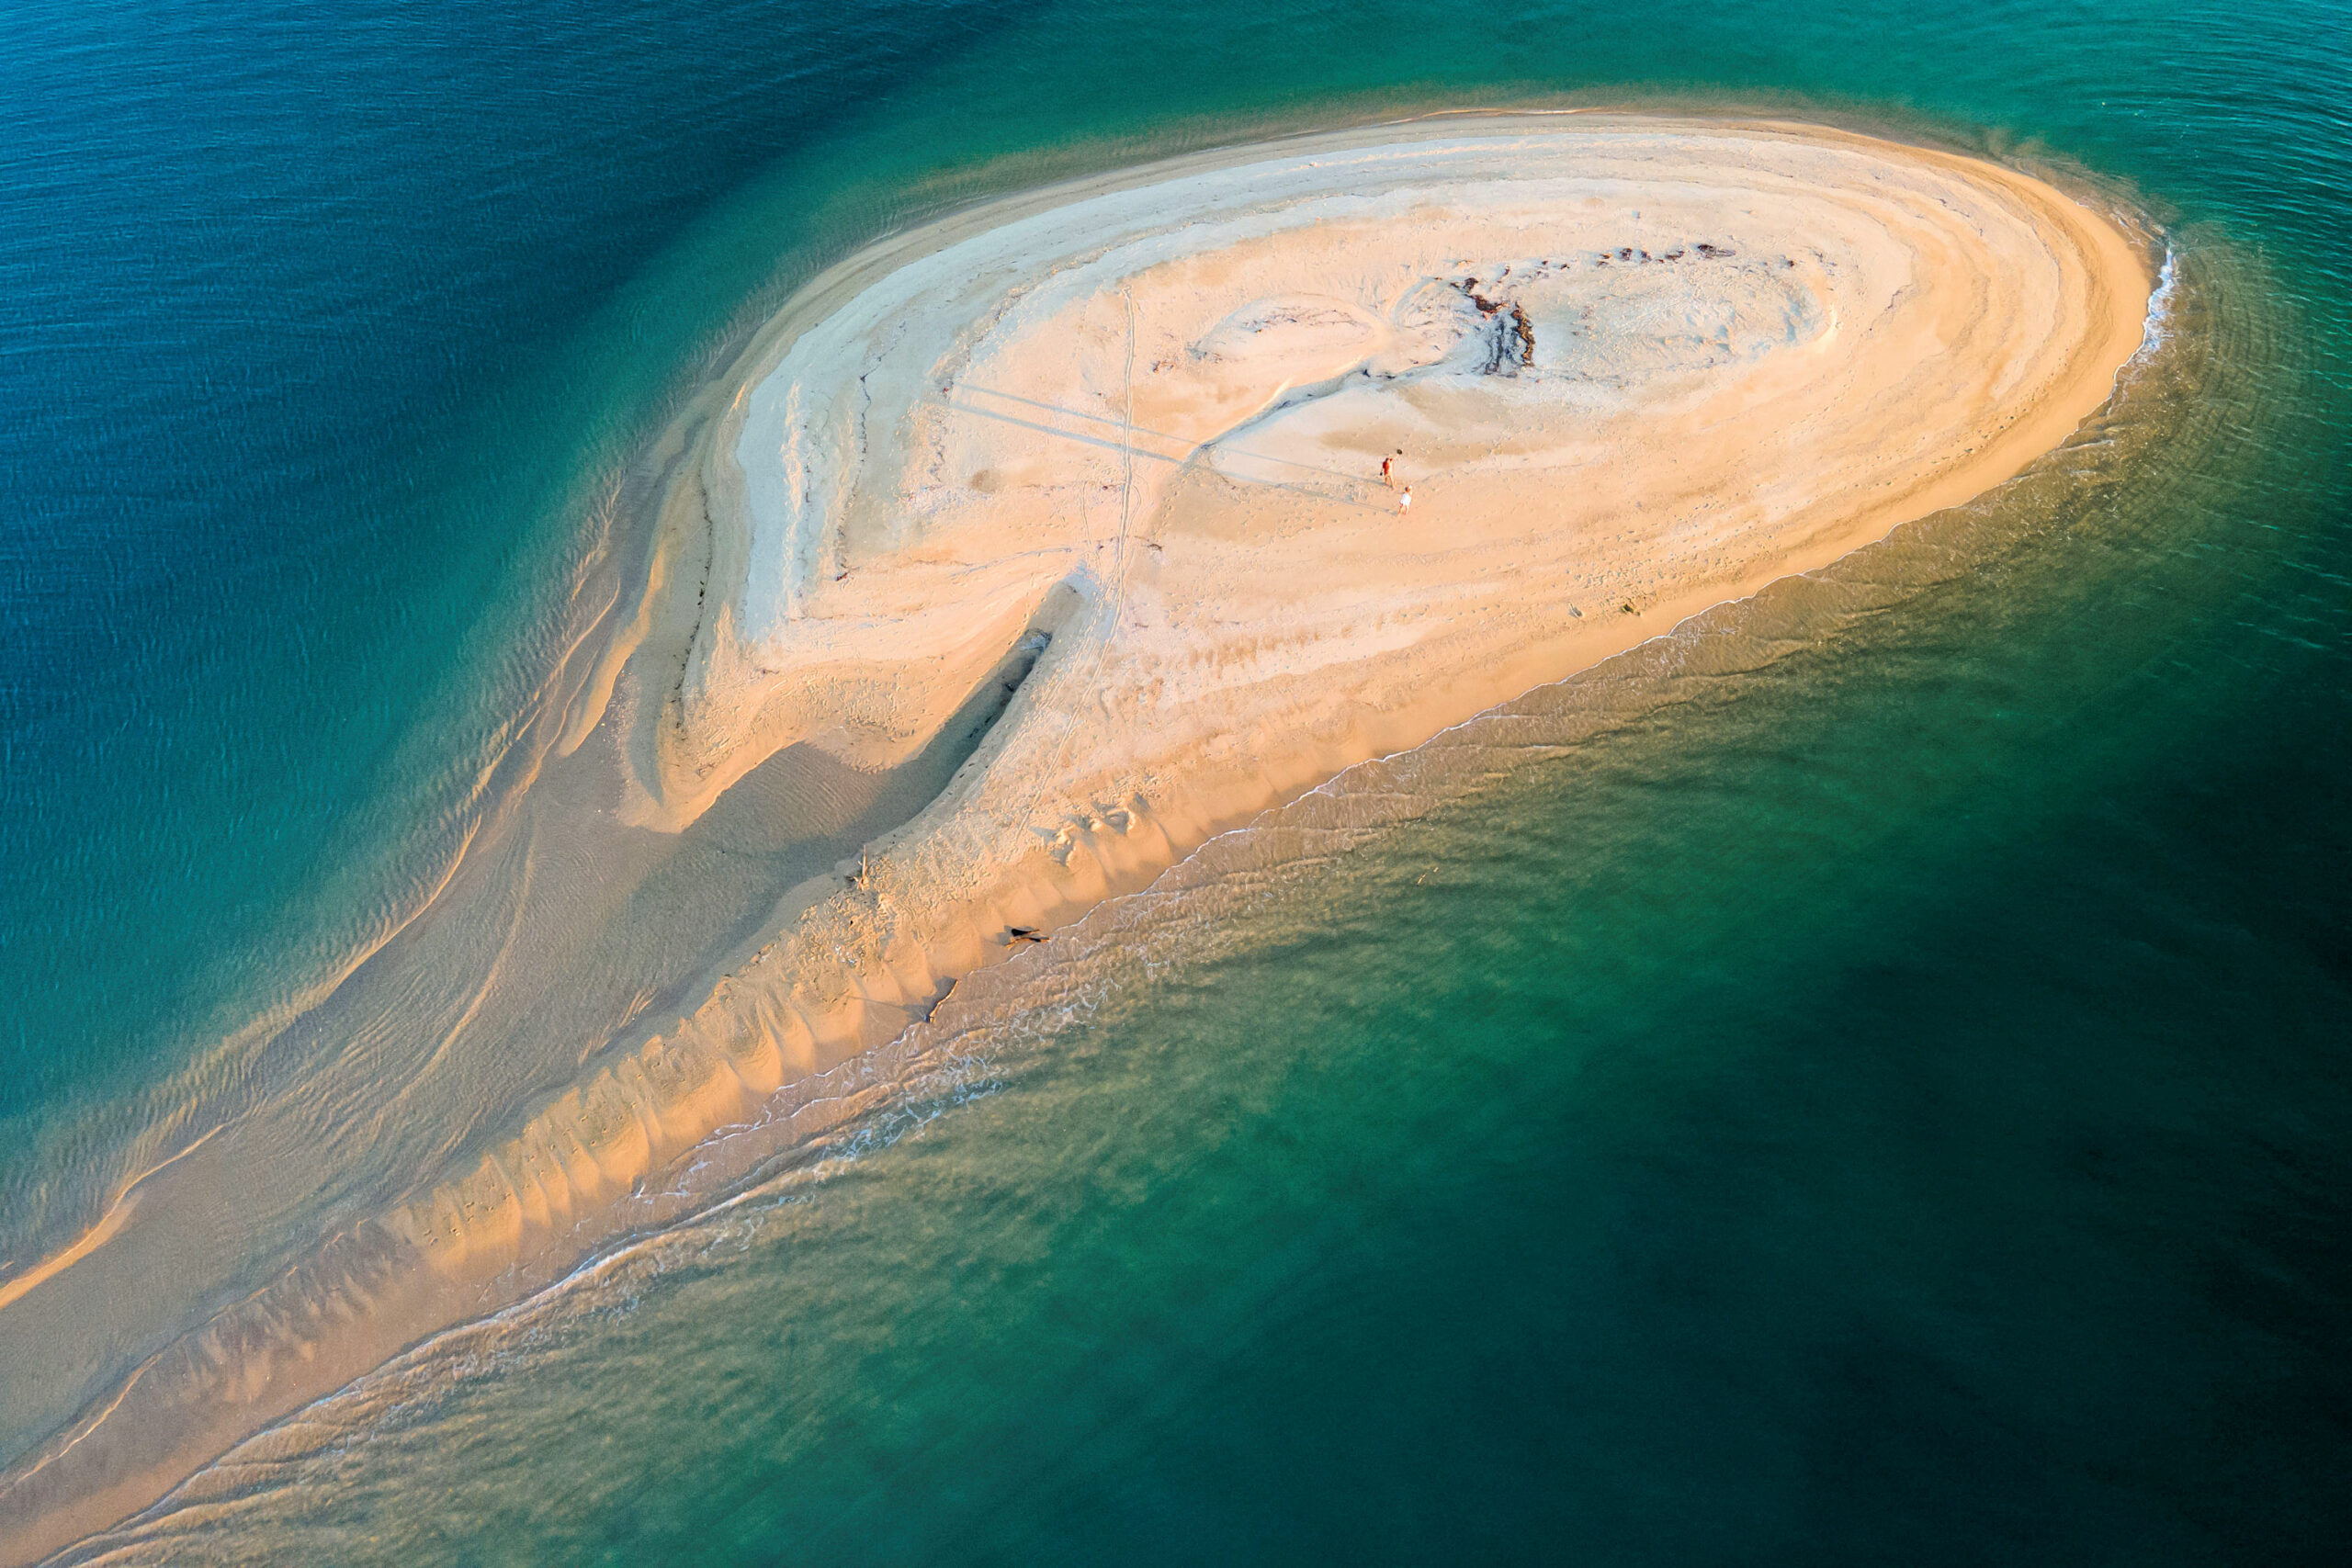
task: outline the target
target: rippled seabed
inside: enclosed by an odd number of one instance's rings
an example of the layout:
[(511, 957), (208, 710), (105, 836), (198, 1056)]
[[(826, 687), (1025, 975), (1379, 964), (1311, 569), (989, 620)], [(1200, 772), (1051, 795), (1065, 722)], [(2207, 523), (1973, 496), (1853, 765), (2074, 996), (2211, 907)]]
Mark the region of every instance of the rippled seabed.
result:
[[(480, 50), (382, 94), (334, 83), (380, 136), (485, 83), (511, 87), (458, 141), (481, 234), (521, 227), (582, 279), (459, 251), (462, 222), (355, 267), (385, 315), (328, 321), (270, 377), (227, 356), (283, 340), (252, 300), (152, 344), (228, 382), (199, 404), (234, 435), (196, 434), (143, 377), (93, 352), (7, 451), (48, 527), (6, 539), (38, 575), (8, 619), (11, 819), (8, 963), (28, 998), (6, 1101), (6, 1255), (89, 1219), (73, 1202), (206, 1130), (175, 1108), (211, 1024), (287, 993), (430, 876), (509, 717), (599, 577), (598, 481), (786, 249), (852, 243), (942, 156), (1185, 140), (1396, 76), (1546, 87), (1632, 81), (1813, 93), (2030, 138), (2132, 181), (2176, 225), (2188, 281), (2177, 354), (2140, 407), (2163, 448), (2096, 439), (2050, 478), (1543, 708), (1226, 852), (1189, 892), (1099, 919), (1090, 949), (908, 1045), (914, 1092), (724, 1212), (624, 1252), (554, 1297), (436, 1343), (237, 1456), (133, 1534), (153, 1561), (1420, 1556), (1512, 1549), (1610, 1558), (2319, 1557), (2342, 1532), (2347, 1459), (2345, 998), (2345, 306), (2328, 188), (2345, 174), (2344, 47), (2319, 9), (2150, 22), (2002, 10), (1856, 43), (1839, 15), (1642, 28), (1587, 11), (1459, 20), (1203, 15), (1174, 38), (1151, 16), (903, 12), (893, 34), (811, 44), (766, 14), (701, 19), (656, 66), (630, 23), (579, 17), (549, 36), (605, 75)], [(384, 195), (362, 125), (341, 132), (356, 189), (293, 188), (285, 212), (239, 210), (149, 261), (200, 299)], [(551, 150), (589, 109), (665, 90), (672, 175), (627, 193)], [(170, 434), (142, 492), (83, 421)], [(419, 41), (391, 24), (308, 39), (347, 65)], [(220, 577), (210, 600), (151, 581), (172, 548)], [(374, 436), (318, 423), (320, 404), (377, 419)], [(235, 128), (158, 166), (201, 170)], [(762, 154), (783, 170), (729, 197)], [(131, 275), (112, 310), (162, 289)]]

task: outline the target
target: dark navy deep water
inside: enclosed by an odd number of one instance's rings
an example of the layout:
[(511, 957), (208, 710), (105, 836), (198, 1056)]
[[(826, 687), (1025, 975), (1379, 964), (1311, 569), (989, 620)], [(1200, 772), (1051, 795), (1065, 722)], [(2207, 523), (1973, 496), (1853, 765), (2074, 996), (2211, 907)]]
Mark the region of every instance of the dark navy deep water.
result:
[(264, 6), (14, 7), (0, 43), (0, 1271), (91, 1222), (93, 1194), (205, 1130), (172, 1121), (179, 1083), (237, 1072), (232, 1043), (412, 908), (482, 801), (481, 781), (571, 628), (611, 478), (717, 349), (814, 263), (969, 189), (1347, 113), (1565, 94), (1814, 110), (2036, 150), (2127, 183), (2173, 231), (2204, 302), (2176, 462), (2124, 464), (1948, 575), (1827, 628), (1815, 645), (1507, 774), (1155, 953), (1086, 1018), (1046, 1023), (854, 1155), (620, 1261), (564, 1300), (435, 1348), (320, 1416), (322, 1439), (145, 1526), (134, 1561), (311, 1562), (1433, 1561), (2336, 1562), (2352, 1533), (2352, 32), (2336, 5), (1719, 6)]

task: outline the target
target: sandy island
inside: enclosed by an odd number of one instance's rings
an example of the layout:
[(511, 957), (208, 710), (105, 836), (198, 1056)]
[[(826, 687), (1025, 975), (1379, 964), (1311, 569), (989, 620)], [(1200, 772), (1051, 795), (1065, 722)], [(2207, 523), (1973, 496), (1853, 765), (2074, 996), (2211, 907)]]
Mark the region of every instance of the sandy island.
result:
[(819, 278), (754, 343), (669, 501), (655, 586), (627, 652), (648, 676), (631, 716), (629, 818), (675, 829), (783, 746), (807, 742), (868, 768), (909, 757), (991, 681), (1026, 680), (970, 761), (922, 814), (783, 904), (765, 943), (727, 964), (693, 1015), (566, 1099), (405, 1219), (404, 1233), (452, 1273), (500, 1269), (773, 1094), (924, 1017), (958, 978), (1155, 876), (1211, 837), (1333, 776), (1665, 631), (1684, 616), (1837, 558), (2013, 476), (2099, 408), (2143, 338), (2154, 280), (2142, 248), (2109, 216), (2030, 176), (1979, 160), (1817, 127), (1564, 114), (1380, 127), (1212, 155), (998, 202), (873, 248)]
[[(1152, 878), (1215, 834), (1331, 777), (1668, 630), (1681, 617), (1838, 557), (2011, 477), (2098, 408), (2142, 338), (2152, 283), (2143, 246), (2109, 216), (2032, 177), (1980, 160), (1813, 127), (1582, 115), (1424, 120), (1227, 151), (998, 201), (878, 244), (820, 277), (763, 331), (707, 407), (667, 498), (644, 605), (573, 713), (566, 743), (613, 737), (621, 822), (676, 830), (778, 749), (805, 742), (867, 770), (898, 764), (1004, 692), (1010, 698), (944, 794), (835, 873), (796, 887), (752, 942), (719, 961), (682, 1016), (545, 1106), (463, 1175), (345, 1236), (240, 1327), (215, 1326), (179, 1361), (148, 1363), (125, 1392), (0, 1483), (11, 1561), (121, 1517), (211, 1454), (426, 1333), (552, 1276), (616, 1228), (658, 1218), (684, 1156), (772, 1105), (770, 1097), (924, 1017), (955, 981)], [(108, 1240), (96, 1233), (9, 1287), (21, 1296)]]
[[(2143, 248), (2108, 216), (2031, 177), (1983, 161), (1815, 127), (1563, 115), (1369, 128), (1001, 202), (880, 246), (820, 279), (767, 330), (673, 501), (665, 597), (650, 602), (640, 658), (669, 673), (637, 716), (638, 818), (676, 825), (782, 745), (804, 740), (870, 767), (906, 757), (1025, 648), (1045, 651), (980, 750), (926, 811), (786, 908), (771, 942), (718, 981), (706, 1008), (642, 1057), (675, 1129), (643, 1152), (656, 1163), (775, 1087), (901, 1029), (961, 976), (1159, 872), (1216, 833), (1330, 777), (1667, 630), (1682, 616), (1834, 558), (2011, 477), (2098, 408), (2142, 340), (2153, 282)], [(580, 1099), (506, 1150), (499, 1168), (575, 1169), (600, 1118)], [(489, 1167), (416, 1228), (462, 1253), (511, 1182)], [(524, 1231), (564, 1208), (505, 1198)]]

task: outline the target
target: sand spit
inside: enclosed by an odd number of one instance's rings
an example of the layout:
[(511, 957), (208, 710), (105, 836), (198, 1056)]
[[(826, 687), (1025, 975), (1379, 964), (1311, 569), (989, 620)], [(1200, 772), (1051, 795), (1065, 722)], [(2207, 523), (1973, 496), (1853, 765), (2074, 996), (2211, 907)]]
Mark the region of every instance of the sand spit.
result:
[(639, 654), (671, 675), (639, 715), (638, 813), (682, 823), (779, 745), (800, 740), (870, 766), (906, 755), (1023, 638), (1052, 640), (1002, 724), (933, 806), (797, 908), (670, 1042), (736, 1069), (680, 1068), (729, 1104), (896, 1032), (971, 970), (1355, 761), (1405, 748), (1536, 684), (1564, 677), (1784, 574), (1810, 570), (2011, 477), (2098, 408), (2143, 336), (2153, 281), (2143, 251), (2113, 220), (2035, 178), (1977, 160), (1815, 127), (1565, 115), (1426, 123), (1322, 137), (1001, 204), (876, 249), (820, 281), (747, 356), (733, 403), (706, 432), (674, 558), (702, 564)]
[[(1388, 753), (2006, 479), (2075, 430), (2142, 343), (2153, 279), (2118, 222), (2032, 177), (1973, 159), (1813, 127), (1585, 115), (1435, 120), (1238, 149), (996, 202), (872, 247), (797, 296), (698, 412), (666, 501), (642, 614), (586, 680), (563, 745), (608, 785), (594, 810), (639, 836), (687, 836), (738, 780), (793, 744), (868, 769), (905, 762), (978, 711), (1002, 712), (931, 804), (829, 874), (800, 884), (668, 1014), (579, 1045), (587, 1072), (449, 1180), (336, 1232), (283, 1277), (157, 1355), (0, 1481), (0, 1563), (31, 1560), (142, 1506), (228, 1445), (446, 1324), (500, 1306), (562, 1274), (600, 1241), (694, 1208), (775, 1149), (849, 1120), (886, 1087), (832, 1071), (927, 1014), (954, 982), (1164, 871), (1213, 836), (1367, 758)], [(17, 1312), (125, 1245), (107, 1235), (19, 1281)]]

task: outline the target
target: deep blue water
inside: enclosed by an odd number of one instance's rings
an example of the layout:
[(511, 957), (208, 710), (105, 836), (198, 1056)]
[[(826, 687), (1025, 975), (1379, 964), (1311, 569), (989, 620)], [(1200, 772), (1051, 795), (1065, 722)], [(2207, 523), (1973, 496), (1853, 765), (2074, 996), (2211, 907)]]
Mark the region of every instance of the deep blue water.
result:
[(1426, 1560), (2335, 1562), (2352, 1533), (2352, 815), (2351, 225), (2352, 34), (2336, 6), (1995, 5), (1890, 19), (1870, 6), (858, 6), (265, 7), (16, 7), (0, 57), (0, 1258), (48, 1245), (169, 1118), (170, 1081), (411, 907), (478, 801), (474, 784), (563, 638), (607, 481), (724, 339), (816, 262), (1023, 157), (1041, 174), (1392, 104), (1612, 93), (1857, 115), (2049, 152), (2129, 183), (2177, 232), (2212, 310), (2174, 464), (2126, 465), (1972, 570), (1772, 668), (1510, 778), (1272, 896), (1233, 930), (1173, 941), (1159, 976), (978, 1072), (996, 1089), (670, 1253), (496, 1357), (440, 1365), (426, 1395), (369, 1394), (352, 1430), (215, 1517), (164, 1520), (157, 1560), (327, 1562)]
[(0, 278), (6, 278), (0, 468), (11, 502), (0, 547), (0, 744), (6, 744), (2, 989), (10, 996), (0, 1122), (95, 1080), (112, 1086), (236, 1025), (308, 958), (315, 967), (400, 900), (414, 857), (519, 701), (520, 674), (580, 530), (579, 489), (776, 264), (776, 255), (698, 255), (698, 295), (647, 317), (628, 288), (711, 205), (906, 75), (1001, 24), (989, 7), (621, 9), (556, 24), (520, 8), (393, 6), (365, 7), (16, 7), (0, 70)]

